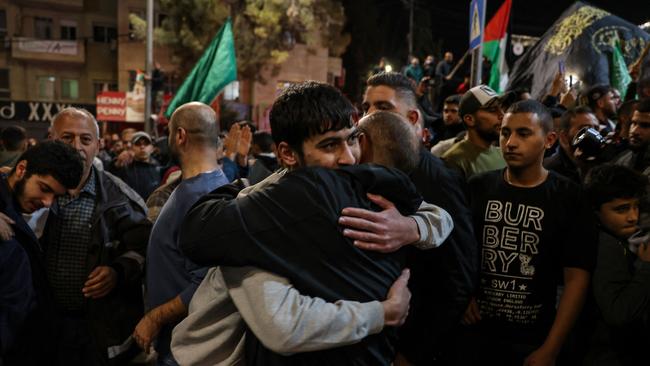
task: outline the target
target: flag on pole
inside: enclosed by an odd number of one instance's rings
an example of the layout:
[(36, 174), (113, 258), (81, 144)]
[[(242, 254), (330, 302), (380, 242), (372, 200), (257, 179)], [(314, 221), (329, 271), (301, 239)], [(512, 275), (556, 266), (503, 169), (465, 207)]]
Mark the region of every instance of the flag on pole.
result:
[(206, 104), (210, 104), (226, 85), (236, 80), (237, 74), (236, 61), (231, 19), (228, 18), (190, 73), (184, 81), (174, 96), (165, 112), (165, 116), (169, 118), (176, 108), (187, 102), (198, 101)]
[(508, 80), (508, 68), (505, 57), (505, 53), (507, 45), (507, 30), (512, 0), (505, 0), (502, 5), (487, 25), (484, 32), (483, 55), (492, 63), (489, 82), (489, 86), (495, 91), (499, 93), (505, 90)]
[(621, 100), (625, 100), (628, 86), (632, 81), (621, 49), (620, 40), (616, 40), (612, 50), (610, 65), (610, 85), (618, 90), (621, 96)]

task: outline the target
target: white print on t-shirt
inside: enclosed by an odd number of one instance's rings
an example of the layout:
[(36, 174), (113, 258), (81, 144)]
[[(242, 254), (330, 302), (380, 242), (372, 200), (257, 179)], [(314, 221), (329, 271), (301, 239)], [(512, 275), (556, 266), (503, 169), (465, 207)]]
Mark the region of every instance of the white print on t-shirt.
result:
[(542, 230), (542, 221), (544, 217), (544, 211), (538, 207), (521, 204), (514, 204), (508, 201), (489, 200), (485, 210), (484, 223), (482, 235), (482, 269), (481, 284), (482, 294), (479, 298), (482, 313), (487, 314), (491, 317), (521, 324), (531, 324), (535, 322), (539, 315), (542, 305), (530, 302), (529, 296), (535, 274), (535, 266), (530, 263), (539, 252), (540, 237)]

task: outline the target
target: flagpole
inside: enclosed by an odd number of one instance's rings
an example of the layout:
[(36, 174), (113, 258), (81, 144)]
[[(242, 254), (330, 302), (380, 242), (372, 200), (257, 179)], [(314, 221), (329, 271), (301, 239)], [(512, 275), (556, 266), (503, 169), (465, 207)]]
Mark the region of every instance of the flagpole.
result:
[(145, 75), (148, 77), (145, 77), (145, 103), (144, 126), (147, 133), (151, 134), (153, 129), (151, 123), (152, 107), (151, 109), (152, 101), (152, 97), (153, 51), (153, 10), (154, 4), (153, 0), (147, 0), (146, 11), (146, 42)]

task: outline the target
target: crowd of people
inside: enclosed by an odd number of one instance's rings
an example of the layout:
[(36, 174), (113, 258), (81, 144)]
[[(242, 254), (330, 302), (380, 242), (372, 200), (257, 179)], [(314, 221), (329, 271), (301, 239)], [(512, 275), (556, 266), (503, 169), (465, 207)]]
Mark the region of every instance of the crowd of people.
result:
[[(524, 89), (498, 95), (484, 84), (443, 97), (440, 115), (426, 105), (419, 86), (431, 76), (433, 59), (426, 58), (424, 72), (415, 58), (404, 73), (379, 71), (368, 78), (362, 104), (358, 109), (334, 86), (316, 82), (297, 83), (280, 92), (270, 111), (271, 133), (260, 132), (249, 122), (236, 122), (221, 134), (215, 110), (199, 102), (186, 103), (173, 112), (166, 137), (156, 138), (134, 128), (102, 137), (95, 117), (84, 109), (66, 108), (53, 117), (48, 140), (30, 144), (24, 129), (10, 126), (2, 131), (0, 202), (0, 365), (125, 365), (143, 363), (166, 365), (639, 365), (647, 361), (644, 346), (650, 344), (650, 234), (645, 230), (649, 216), (650, 98), (632, 84), (623, 103), (616, 89), (599, 84), (579, 94), (565, 87), (560, 73), (542, 101), (533, 100)], [(447, 54), (438, 68), (448, 76), (454, 56)]]

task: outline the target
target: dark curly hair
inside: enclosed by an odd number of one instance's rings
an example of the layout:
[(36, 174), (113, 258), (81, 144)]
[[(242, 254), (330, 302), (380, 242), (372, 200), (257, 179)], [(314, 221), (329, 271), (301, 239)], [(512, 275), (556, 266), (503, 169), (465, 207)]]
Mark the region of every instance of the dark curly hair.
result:
[(645, 194), (648, 181), (647, 177), (629, 168), (623, 166), (611, 164), (603, 164), (592, 168), (585, 180), (584, 188), (587, 198), (594, 209), (598, 209), (604, 204), (618, 198), (640, 198)]
[[(17, 161), (27, 161), (25, 177), (26, 179), (33, 175), (46, 176), (51, 176), (60, 183), (67, 189), (75, 189), (79, 184), (83, 173), (84, 163), (80, 154), (75, 149), (70, 146), (58, 141), (46, 141), (40, 143), (24, 152)], [(14, 166), (12, 173), (16, 170)]]
[(349, 100), (338, 90), (330, 85), (313, 81), (307, 81), (289, 86), (280, 94), (273, 104), (270, 113), (270, 121), (273, 139), (276, 143), (285, 142), (301, 155), (303, 142), (313, 136), (352, 127), (357, 114), (356, 110)]

